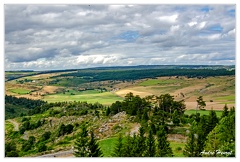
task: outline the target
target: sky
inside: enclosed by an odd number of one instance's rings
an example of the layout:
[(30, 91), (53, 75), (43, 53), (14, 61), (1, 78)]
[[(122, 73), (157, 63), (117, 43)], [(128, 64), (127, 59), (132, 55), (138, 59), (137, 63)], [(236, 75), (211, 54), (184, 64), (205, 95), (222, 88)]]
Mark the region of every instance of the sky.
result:
[(95, 4), (73, 5), (53, 5), (47, 4), (43, 5), (7, 4), (4, 7), (5, 40), (4, 43), (4, 66), (5, 70), (40, 70), (73, 69), (106, 66), (123, 66), (146, 65), (235, 65), (236, 45), (236, 30), (235, 5), (225, 5), (221, 4), (211, 5), (206, 4), (194, 5), (173, 4), (169, 5), (158, 4), (120, 5)]

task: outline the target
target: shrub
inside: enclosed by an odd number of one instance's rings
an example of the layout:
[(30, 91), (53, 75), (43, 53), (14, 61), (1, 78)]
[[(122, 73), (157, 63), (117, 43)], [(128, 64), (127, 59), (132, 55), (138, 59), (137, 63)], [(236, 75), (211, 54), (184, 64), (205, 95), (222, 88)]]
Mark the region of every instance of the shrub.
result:
[(42, 152), (47, 150), (47, 145), (46, 147), (45, 143), (40, 143), (38, 146), (38, 152)]
[(7, 152), (6, 157), (18, 157), (19, 156), (17, 151), (10, 151), (12, 152)]
[(180, 146), (176, 148), (176, 151), (181, 151), (182, 149)]
[(49, 139), (51, 135), (51, 133), (52, 132), (49, 131), (45, 132), (42, 136), (41, 141), (44, 141)]

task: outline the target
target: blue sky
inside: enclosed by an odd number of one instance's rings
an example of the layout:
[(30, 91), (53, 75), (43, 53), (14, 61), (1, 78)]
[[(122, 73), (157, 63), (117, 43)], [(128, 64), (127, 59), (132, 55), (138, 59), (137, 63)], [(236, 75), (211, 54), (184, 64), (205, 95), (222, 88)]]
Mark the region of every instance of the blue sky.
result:
[(27, 69), (40, 70), (82, 68), (102, 66), (152, 65), (214, 65), (235, 65), (235, 49), (236, 43), (235, 32), (236, 28), (235, 11), (235, 5), (169, 5), (93, 5), (12, 5), (8, 4), (4, 6), (5, 24), (5, 70), (20, 70)]

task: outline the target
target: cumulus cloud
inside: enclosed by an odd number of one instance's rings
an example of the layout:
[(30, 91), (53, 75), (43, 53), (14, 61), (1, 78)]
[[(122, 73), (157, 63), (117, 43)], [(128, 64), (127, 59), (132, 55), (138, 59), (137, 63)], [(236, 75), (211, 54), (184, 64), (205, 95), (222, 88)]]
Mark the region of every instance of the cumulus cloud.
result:
[(235, 30), (236, 25), (235, 14), (235, 5), (9, 5), (4, 6), (5, 12), (5, 70), (35, 69), (33, 70), (81, 68), (103, 66), (155, 64), (235, 64)]

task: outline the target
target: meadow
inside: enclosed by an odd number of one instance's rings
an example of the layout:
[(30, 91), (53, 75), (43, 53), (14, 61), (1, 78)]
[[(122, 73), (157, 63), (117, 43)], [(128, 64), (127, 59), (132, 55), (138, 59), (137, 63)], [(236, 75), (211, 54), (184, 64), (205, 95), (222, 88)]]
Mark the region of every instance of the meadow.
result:
[(95, 103), (97, 102), (105, 105), (109, 105), (118, 100), (122, 100), (122, 98), (110, 92), (100, 92), (96, 90), (89, 90), (78, 92), (71, 90), (73, 91), (66, 92), (65, 94), (61, 93), (56, 94), (46, 95), (43, 100), (50, 102), (70, 101), (82, 101), (82, 102), (86, 101), (89, 103)]
[(10, 90), (12, 93), (21, 94), (19, 95), (23, 94), (27, 94), (31, 92), (31, 90), (19, 88), (15, 89), (12, 89)]
[[(201, 117), (203, 115), (209, 115), (210, 110), (197, 110), (197, 113), (200, 113)], [(187, 110), (183, 113), (187, 115), (196, 114), (196, 110)], [(221, 117), (222, 113), (222, 111), (220, 110), (215, 110), (217, 117)]]

